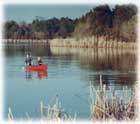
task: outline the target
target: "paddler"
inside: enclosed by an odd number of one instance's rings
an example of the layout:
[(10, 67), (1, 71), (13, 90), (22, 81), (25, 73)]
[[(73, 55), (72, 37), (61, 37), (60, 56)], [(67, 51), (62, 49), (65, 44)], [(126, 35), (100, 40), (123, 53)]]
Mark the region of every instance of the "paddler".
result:
[(32, 65), (32, 58), (30, 54), (27, 54), (25, 60), (26, 65)]
[(42, 59), (40, 58), (42, 57), (38, 57), (37, 59), (38, 65), (42, 65), (43, 63)]

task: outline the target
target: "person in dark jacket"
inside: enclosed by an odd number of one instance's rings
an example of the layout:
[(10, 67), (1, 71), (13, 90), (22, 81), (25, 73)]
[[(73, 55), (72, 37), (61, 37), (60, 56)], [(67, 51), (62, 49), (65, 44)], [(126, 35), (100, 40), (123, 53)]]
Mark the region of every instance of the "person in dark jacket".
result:
[(42, 59), (39, 57), (37, 58), (38, 64), (38, 65), (42, 65), (43, 63)]
[(26, 65), (32, 65), (32, 58), (30, 54), (27, 54), (25, 60)]

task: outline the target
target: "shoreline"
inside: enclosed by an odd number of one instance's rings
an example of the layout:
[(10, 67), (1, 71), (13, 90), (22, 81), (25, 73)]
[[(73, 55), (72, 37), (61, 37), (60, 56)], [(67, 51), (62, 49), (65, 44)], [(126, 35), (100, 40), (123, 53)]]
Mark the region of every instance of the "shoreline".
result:
[(128, 42), (113, 40), (112, 39), (107, 41), (102, 37), (98, 38), (98, 41), (97, 38), (93, 37), (86, 37), (79, 39), (75, 38), (71, 38), (61, 39), (63, 38), (49, 39), (50, 40), (46, 39), (39, 40), (27, 39), (3, 39), (3, 43), (9, 44), (10, 43), (16, 44), (17, 43), (27, 43), (31, 44), (36, 43), (42, 43), (51, 47), (58, 47), (75, 48), (104, 48), (119, 49), (117, 48), (122, 49), (136, 49), (136, 44), (138, 43), (134, 42)]

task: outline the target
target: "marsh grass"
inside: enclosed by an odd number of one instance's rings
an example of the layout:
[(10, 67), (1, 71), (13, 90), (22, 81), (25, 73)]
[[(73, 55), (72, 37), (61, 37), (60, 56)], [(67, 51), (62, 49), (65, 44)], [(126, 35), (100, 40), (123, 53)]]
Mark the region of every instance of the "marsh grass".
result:
[(74, 38), (68, 38), (64, 39), (60, 38), (49, 40), (50, 46), (51, 47), (61, 47), (76, 48), (106, 48), (121, 49), (136, 49), (136, 43), (134, 42), (127, 42), (123, 41), (111, 40), (107, 41), (104, 37), (99, 37), (98, 40), (93, 36), (91, 37), (83, 37), (78, 39), (73, 37)]
[(64, 121), (67, 117), (68, 118), (66, 113), (62, 107), (61, 103), (56, 95), (55, 101), (53, 103), (49, 104), (46, 106), (45, 106), (41, 100), (40, 104), (41, 118), (43, 120), (51, 120), (55, 121), (63, 119)]
[[(122, 91), (126, 94), (125, 95), (126, 98), (122, 98), (115, 96), (115, 93), (110, 91), (112, 97), (111, 98), (107, 96), (106, 86), (102, 84), (102, 77), (100, 74), (100, 88), (97, 90), (90, 82), (90, 87), (89, 87), (91, 102), (90, 106), (91, 116), (91, 120), (96, 120), (100, 121), (109, 120), (126, 121), (131, 120), (135, 120), (137, 116), (136, 107), (137, 103), (134, 93), (128, 101), (127, 103), (126, 100), (128, 96), (128, 91)], [(93, 99), (94, 94), (96, 95), (95, 99)]]

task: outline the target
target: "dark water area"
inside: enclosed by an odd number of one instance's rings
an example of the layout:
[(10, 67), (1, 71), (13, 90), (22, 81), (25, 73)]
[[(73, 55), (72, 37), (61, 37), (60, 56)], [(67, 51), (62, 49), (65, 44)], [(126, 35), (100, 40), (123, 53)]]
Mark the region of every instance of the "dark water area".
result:
[[(111, 91), (115, 91), (115, 94), (119, 97), (125, 98), (123, 92), (125, 90), (129, 91), (129, 98), (134, 91), (134, 87), (136, 80), (136, 51), (132, 50), (122, 50), (102, 49), (104, 48), (96, 49), (91, 49), (69, 48), (61, 48), (55, 47), (51, 48), (46, 45), (32, 44), (9, 44), (5, 46), (5, 101), (4, 114), (6, 119), (9, 106), (12, 110), (13, 114), (16, 119), (26, 118), (25, 113), (28, 112), (31, 117), (36, 118), (40, 118), (40, 101), (43, 101), (46, 106), (49, 102), (54, 96), (58, 95), (63, 107), (67, 113), (69, 115), (73, 117), (74, 113), (76, 113), (78, 119), (90, 119), (89, 83), (90, 81), (93, 86), (98, 89), (99, 83), (100, 75), (102, 75), (103, 84), (106, 84), (106, 89)], [(39, 55), (42, 58), (44, 63), (48, 64), (48, 71), (44, 72), (47, 76), (41, 77), (39, 73), (33, 72), (28, 73), (24, 69), (25, 64), (24, 62), (25, 56), (29, 51), (33, 57), (33, 63), (36, 64), (36, 60)]]

